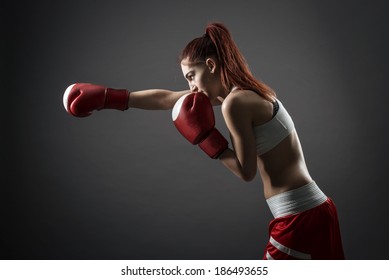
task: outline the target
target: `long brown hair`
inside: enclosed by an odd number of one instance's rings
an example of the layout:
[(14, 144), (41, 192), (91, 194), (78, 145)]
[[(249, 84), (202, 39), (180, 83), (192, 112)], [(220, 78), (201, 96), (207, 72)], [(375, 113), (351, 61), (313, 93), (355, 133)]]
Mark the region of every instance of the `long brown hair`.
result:
[(217, 58), (220, 64), (220, 69), (222, 86), (227, 90), (231, 90), (232, 86), (236, 86), (240, 89), (252, 90), (271, 102), (276, 96), (275, 92), (268, 86), (254, 77), (250, 70), (246, 61), (233, 40), (229, 31), (226, 26), (220, 23), (209, 23), (206, 28), (206, 33), (201, 37), (196, 38), (189, 42), (182, 52), (180, 57), (180, 61), (187, 59), (194, 63), (204, 61), (209, 57), (213, 56)]

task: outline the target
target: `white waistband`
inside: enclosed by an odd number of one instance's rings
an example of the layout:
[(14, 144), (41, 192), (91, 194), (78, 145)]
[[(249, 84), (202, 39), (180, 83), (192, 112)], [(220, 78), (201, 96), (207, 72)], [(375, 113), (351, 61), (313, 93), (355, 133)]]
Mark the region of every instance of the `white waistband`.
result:
[(266, 200), (270, 209), (270, 210), (275, 218), (278, 218), (293, 214), (297, 214), (302, 212), (313, 208), (321, 204), (327, 200), (327, 196), (321, 191), (314, 181), (299, 188), (289, 191), (278, 194), (273, 196)]

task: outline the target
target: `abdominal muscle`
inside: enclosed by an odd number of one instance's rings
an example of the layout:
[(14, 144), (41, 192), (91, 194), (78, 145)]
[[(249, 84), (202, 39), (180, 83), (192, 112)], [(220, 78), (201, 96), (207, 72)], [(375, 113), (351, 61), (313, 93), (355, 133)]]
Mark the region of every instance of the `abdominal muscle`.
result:
[(303, 186), (311, 182), (312, 180), (307, 168), (298, 136), (294, 129), (291, 134), (279, 143), (278, 145), (268, 152), (262, 155), (258, 156), (257, 161), (258, 168), (261, 176), (264, 188), (264, 197), (267, 199), (277, 194)]

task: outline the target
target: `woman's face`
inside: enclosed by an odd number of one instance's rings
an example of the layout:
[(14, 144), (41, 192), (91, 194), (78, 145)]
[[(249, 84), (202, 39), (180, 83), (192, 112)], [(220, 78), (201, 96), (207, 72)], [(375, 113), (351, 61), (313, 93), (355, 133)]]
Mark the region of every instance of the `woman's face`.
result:
[(202, 92), (207, 95), (210, 100), (216, 99), (222, 92), (222, 88), (220, 80), (220, 76), (217, 72), (217, 66), (215, 61), (208, 59), (204, 62), (192, 63), (185, 59), (186, 60), (181, 61), (181, 66), (183, 74), (185, 78), (188, 82), (189, 87), (192, 92)]

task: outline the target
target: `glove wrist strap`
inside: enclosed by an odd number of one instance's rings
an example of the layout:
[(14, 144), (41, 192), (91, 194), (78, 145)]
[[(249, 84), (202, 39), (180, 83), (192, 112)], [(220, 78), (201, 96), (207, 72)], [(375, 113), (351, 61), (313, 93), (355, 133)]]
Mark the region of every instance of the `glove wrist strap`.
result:
[(199, 145), (200, 148), (210, 157), (214, 159), (217, 159), (228, 147), (228, 142), (220, 132), (215, 128), (214, 128), (208, 136), (207, 138), (202, 141)]
[(128, 109), (128, 105), (130, 92), (128, 90), (124, 89), (117, 89), (107, 88), (105, 92), (106, 99), (105, 100), (104, 108), (107, 109), (116, 109), (121, 110), (123, 111)]

